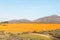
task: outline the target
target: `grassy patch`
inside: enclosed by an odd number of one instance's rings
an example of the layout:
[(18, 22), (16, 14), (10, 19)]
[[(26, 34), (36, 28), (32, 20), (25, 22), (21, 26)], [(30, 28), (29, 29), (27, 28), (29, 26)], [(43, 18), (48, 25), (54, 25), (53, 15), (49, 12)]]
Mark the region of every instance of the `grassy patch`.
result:
[(24, 39), (28, 39), (35, 40), (53, 40), (50, 38), (45, 37), (38, 35), (32, 35), (26, 34), (25, 34), (18, 35)]

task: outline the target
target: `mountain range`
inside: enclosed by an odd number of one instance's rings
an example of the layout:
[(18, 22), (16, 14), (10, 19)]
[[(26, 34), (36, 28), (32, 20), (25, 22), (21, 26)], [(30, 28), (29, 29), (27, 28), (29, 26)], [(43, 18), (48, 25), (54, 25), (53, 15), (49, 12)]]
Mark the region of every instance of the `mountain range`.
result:
[(30, 22), (35, 23), (33, 22), (40, 23), (60, 23), (60, 16), (56, 15), (50, 15), (52, 16), (48, 16), (36, 19), (32, 21), (27, 19), (23, 19), (17, 20), (11, 20), (7, 22), (9, 23), (29, 23)]

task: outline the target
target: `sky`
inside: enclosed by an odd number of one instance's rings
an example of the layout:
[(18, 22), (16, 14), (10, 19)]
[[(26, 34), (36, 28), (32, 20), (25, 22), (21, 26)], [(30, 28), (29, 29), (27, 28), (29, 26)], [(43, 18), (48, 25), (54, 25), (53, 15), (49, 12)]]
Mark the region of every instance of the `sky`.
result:
[(32, 20), (46, 16), (53, 15), (59, 15), (60, 17), (60, 0), (0, 0), (0, 21), (3, 21), (17, 19), (27, 19)]

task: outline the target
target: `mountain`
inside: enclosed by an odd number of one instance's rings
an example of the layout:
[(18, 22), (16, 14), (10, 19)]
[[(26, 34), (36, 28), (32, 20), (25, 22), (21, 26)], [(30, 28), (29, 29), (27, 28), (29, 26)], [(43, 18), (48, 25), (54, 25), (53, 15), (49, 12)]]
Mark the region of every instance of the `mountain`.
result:
[[(6, 21), (9, 23), (31, 23), (29, 22), (35, 23), (33, 22), (38, 23), (60, 23), (60, 16), (56, 15), (50, 15), (52, 16), (48, 16), (40, 18), (37, 19), (32, 21), (27, 19), (24, 19), (14, 20)], [(7, 22), (2, 22), (5, 23)]]
[(30, 22), (32, 21), (25, 19), (20, 19), (18, 20), (11, 20), (7, 22), (10, 23), (21, 23), (24, 22), (22, 23)]
[(47, 23), (60, 23), (60, 16), (56, 15), (50, 15), (52, 16), (42, 17), (44, 18), (39, 18), (33, 21), (36, 22)]

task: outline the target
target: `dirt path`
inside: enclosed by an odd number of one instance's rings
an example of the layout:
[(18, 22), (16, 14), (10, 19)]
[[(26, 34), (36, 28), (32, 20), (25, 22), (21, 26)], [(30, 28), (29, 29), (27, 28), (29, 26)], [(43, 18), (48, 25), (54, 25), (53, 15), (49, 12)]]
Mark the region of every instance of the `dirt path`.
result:
[(36, 35), (40, 36), (38, 35), (50, 38), (53, 38), (55, 40), (60, 40), (60, 39), (52, 37), (53, 36), (41, 34), (34, 33), (30, 33), (30, 35)]
[(32, 35), (38, 35), (50, 38), (52, 36), (42, 34), (32, 33), (29, 34)]

